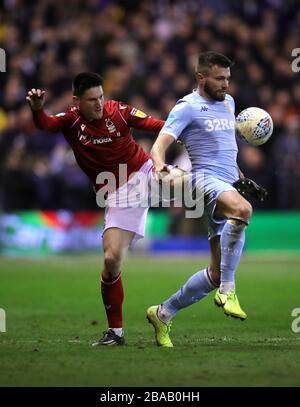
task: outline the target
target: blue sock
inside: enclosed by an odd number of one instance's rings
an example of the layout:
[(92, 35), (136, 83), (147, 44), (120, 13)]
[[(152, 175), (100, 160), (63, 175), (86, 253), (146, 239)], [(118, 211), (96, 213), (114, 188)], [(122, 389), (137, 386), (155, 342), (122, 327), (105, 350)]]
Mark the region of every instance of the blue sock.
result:
[(245, 230), (246, 225), (240, 221), (236, 220), (228, 220), (225, 225), (221, 235), (220, 243), (221, 247), (221, 277), (220, 292), (225, 293), (235, 289), (235, 272), (237, 268), (242, 252), (245, 240)]
[(216, 288), (216, 287), (212, 281), (207, 268), (206, 269), (199, 271), (190, 277), (186, 283), (175, 293), (160, 306), (158, 314), (159, 318), (164, 322), (168, 322), (178, 311), (200, 300), (209, 294), (213, 290)]

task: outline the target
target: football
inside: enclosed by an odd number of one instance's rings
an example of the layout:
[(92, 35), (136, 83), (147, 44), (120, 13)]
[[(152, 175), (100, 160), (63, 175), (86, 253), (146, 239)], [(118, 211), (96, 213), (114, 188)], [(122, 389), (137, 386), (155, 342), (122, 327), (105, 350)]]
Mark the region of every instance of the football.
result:
[(273, 130), (273, 122), (271, 117), (268, 112), (260, 108), (256, 107), (249, 107), (238, 114), (236, 118), (236, 126), (237, 134), (240, 139), (253, 146), (258, 146), (263, 144), (271, 137)]

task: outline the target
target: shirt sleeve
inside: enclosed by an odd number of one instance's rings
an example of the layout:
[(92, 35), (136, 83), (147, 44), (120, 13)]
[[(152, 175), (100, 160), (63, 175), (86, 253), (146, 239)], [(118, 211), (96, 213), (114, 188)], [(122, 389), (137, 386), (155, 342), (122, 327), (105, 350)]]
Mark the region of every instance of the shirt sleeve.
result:
[(192, 116), (191, 107), (188, 103), (183, 100), (179, 100), (174, 107), (170, 112), (164, 126), (161, 131), (161, 133), (171, 135), (174, 139), (178, 139), (184, 129), (190, 124), (192, 120)]
[(119, 103), (119, 111), (121, 115), (128, 125), (130, 127), (138, 129), (156, 133), (158, 134), (162, 128), (165, 122), (162, 120), (156, 119), (148, 115), (142, 111), (132, 106)]
[(69, 113), (61, 113), (55, 116), (50, 116), (45, 113), (42, 109), (36, 111), (32, 111), (33, 119), (35, 124), (37, 128), (48, 131), (53, 132), (57, 132), (65, 130), (67, 128), (72, 126), (76, 119), (73, 114)]

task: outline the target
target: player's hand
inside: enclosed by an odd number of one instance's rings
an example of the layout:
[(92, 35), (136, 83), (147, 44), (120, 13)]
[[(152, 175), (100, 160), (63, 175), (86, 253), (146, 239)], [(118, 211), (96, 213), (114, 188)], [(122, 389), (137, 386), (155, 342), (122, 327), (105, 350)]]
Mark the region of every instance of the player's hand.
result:
[(26, 99), (28, 102), (32, 110), (37, 111), (35, 110), (39, 110), (43, 107), (45, 100), (45, 91), (38, 89), (33, 88), (29, 91), (28, 91)]
[[(165, 185), (167, 189), (169, 198), (174, 198), (176, 191), (182, 191), (182, 188), (189, 182), (190, 178), (188, 173), (177, 166), (171, 165), (165, 165), (163, 169), (158, 174), (157, 179), (160, 185), (164, 186)], [(167, 191), (162, 190), (162, 194)]]
[(155, 177), (157, 181), (161, 180), (162, 178), (168, 174), (169, 174), (170, 170), (170, 166), (166, 164), (162, 164), (154, 167), (156, 168), (154, 169), (155, 173)]

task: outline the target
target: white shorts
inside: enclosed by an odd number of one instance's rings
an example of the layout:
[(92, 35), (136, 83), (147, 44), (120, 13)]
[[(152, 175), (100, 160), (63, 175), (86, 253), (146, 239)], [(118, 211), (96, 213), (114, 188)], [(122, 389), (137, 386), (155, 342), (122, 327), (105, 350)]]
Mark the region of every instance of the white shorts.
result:
[[(105, 210), (103, 231), (102, 236), (106, 230), (113, 227), (132, 232), (135, 234), (132, 241), (133, 243), (144, 237), (147, 214), (149, 209), (148, 200), (148, 186), (153, 176), (153, 163), (150, 159), (144, 163), (137, 173), (132, 176), (124, 186), (120, 187), (114, 194), (109, 194), (108, 204)], [(128, 200), (128, 196), (135, 196), (136, 187), (139, 186), (139, 192), (141, 187), (141, 182), (143, 188), (147, 195), (144, 198), (142, 206), (140, 201), (137, 203), (133, 201), (128, 206), (128, 202), (124, 203), (125, 197)], [(109, 203), (117, 199), (119, 205), (110, 205)]]

